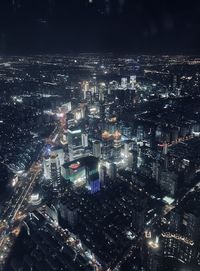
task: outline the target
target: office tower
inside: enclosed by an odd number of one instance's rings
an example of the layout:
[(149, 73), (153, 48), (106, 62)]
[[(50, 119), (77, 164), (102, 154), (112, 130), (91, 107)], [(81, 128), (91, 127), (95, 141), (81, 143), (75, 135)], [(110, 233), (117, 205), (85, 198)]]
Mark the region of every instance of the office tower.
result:
[(132, 137), (132, 127), (127, 126), (123, 126), (125, 127), (122, 127), (122, 131), (123, 137), (124, 135), (127, 139), (131, 139)]
[(82, 118), (82, 113), (81, 108), (77, 108), (75, 114), (75, 120), (78, 121), (82, 119), (83, 117)]
[(65, 155), (64, 151), (62, 147), (54, 147), (53, 149), (52, 147), (51, 154), (56, 155), (58, 155), (59, 160), (60, 164), (60, 165), (64, 164), (64, 161)]
[(178, 177), (176, 173), (172, 171), (167, 170), (163, 170), (162, 172), (161, 170), (160, 181), (160, 188), (167, 193), (168, 196), (174, 197), (176, 192), (177, 187)]
[(93, 144), (93, 156), (97, 158), (100, 158), (101, 156), (101, 145), (100, 141), (94, 141)]
[(161, 125), (157, 126), (155, 133), (155, 137), (156, 141), (157, 142), (161, 143), (162, 141), (162, 137), (163, 131), (161, 126), (159, 126)]
[(73, 229), (76, 225), (78, 221), (78, 210), (75, 203), (66, 201), (61, 201), (60, 204), (60, 213), (61, 217), (68, 226)]
[(165, 143), (163, 145), (163, 154), (166, 155), (167, 155), (168, 151), (168, 145), (169, 144)]
[(141, 168), (140, 167), (142, 164), (142, 160), (143, 162), (142, 158), (142, 154), (141, 147), (138, 146), (137, 155), (137, 168)]
[(101, 165), (99, 169), (99, 175), (101, 186), (105, 186), (106, 178), (106, 177), (107, 173), (106, 175), (107, 170), (105, 166), (103, 165)]
[[(179, 261), (184, 264), (190, 264), (192, 261), (195, 254), (194, 245), (193, 247), (194, 242), (188, 238), (188, 239), (181, 235), (172, 233), (164, 233), (166, 232), (162, 233), (162, 250), (165, 257), (175, 259)], [(188, 269), (191, 270), (193, 269)]]
[(155, 180), (158, 185), (159, 179), (159, 164), (157, 160), (153, 162), (152, 167), (152, 178), (155, 179)]
[(84, 100), (87, 98), (87, 94), (89, 91), (89, 82), (88, 81), (84, 81), (82, 85), (83, 96)]
[(92, 156), (83, 158), (83, 159), (86, 169), (87, 187), (91, 194), (95, 194), (96, 192), (100, 191), (100, 186), (99, 169), (98, 171), (99, 165), (99, 159), (96, 158)]
[(194, 240), (198, 238), (199, 238), (200, 234), (200, 215), (197, 210), (195, 213), (196, 210), (192, 210), (189, 212), (185, 212), (184, 214), (183, 221), (183, 225), (185, 225), (185, 229), (186, 235), (187, 237), (192, 239)]
[(110, 179), (113, 180), (116, 178), (117, 170), (116, 164), (112, 163), (109, 163), (107, 170), (107, 173)]
[(81, 113), (81, 118), (84, 119), (86, 117), (87, 109), (85, 105), (84, 104), (80, 104), (81, 109), (80, 107)]
[(51, 155), (50, 158), (50, 163), (51, 177), (51, 181), (53, 186), (53, 190), (56, 192), (58, 191), (60, 183), (60, 162), (58, 154), (56, 155)]
[(169, 219), (169, 224), (168, 228), (169, 232), (179, 232), (180, 230), (181, 225), (182, 221), (182, 216), (180, 212), (179, 213), (178, 209), (173, 209), (172, 211), (171, 209), (169, 216), (170, 216)]
[(124, 154), (125, 158), (128, 158), (130, 154), (130, 152), (133, 148), (133, 143), (135, 143), (131, 140), (127, 140), (125, 141), (124, 142)]
[(128, 85), (128, 81), (127, 78), (121, 78), (121, 86), (123, 89), (127, 89)]
[(109, 133), (111, 133), (111, 134), (115, 132), (116, 130), (117, 124), (116, 123), (117, 119), (116, 116), (112, 116), (109, 118), (109, 122), (107, 126), (108, 128)]
[(102, 144), (103, 142), (102, 151), (102, 156), (103, 160), (106, 160), (110, 158), (111, 156), (111, 135), (106, 131), (105, 130), (102, 134)]
[(33, 193), (30, 197), (29, 202), (31, 205), (36, 206), (41, 204), (42, 200), (40, 193), (36, 192), (38, 193)]
[(43, 162), (44, 176), (47, 180), (50, 180), (54, 190), (56, 190), (59, 188), (60, 184), (60, 162), (59, 155), (57, 154), (52, 154), (49, 156), (47, 156), (43, 158)]
[(115, 161), (117, 161), (121, 159), (121, 133), (119, 131), (115, 131), (114, 135), (113, 133), (114, 145), (113, 144), (114, 148), (114, 157)]
[(100, 184), (98, 168), (98, 164), (99, 160), (93, 156), (86, 156), (88, 157), (84, 157), (74, 160), (75, 161), (65, 163), (61, 168), (61, 172), (62, 176), (65, 180), (70, 181), (74, 188), (84, 187), (88, 189), (91, 193), (95, 193), (99, 191), (100, 189)]
[(45, 211), (46, 213), (52, 221), (56, 224), (58, 224), (58, 218), (59, 214), (58, 216), (58, 211), (56, 207), (52, 204), (46, 204), (44, 208), (45, 208)]
[(50, 162), (50, 157), (49, 156), (45, 156), (44, 158), (43, 156), (43, 164), (44, 176), (46, 179), (50, 179), (51, 177)]
[(71, 112), (67, 114), (67, 127), (69, 128), (74, 126), (75, 124), (75, 117), (74, 116)]
[(99, 86), (99, 100), (100, 102), (104, 102), (106, 90), (106, 86), (105, 83), (100, 83)]
[(75, 127), (72, 127), (68, 129), (68, 143), (69, 157), (70, 161), (71, 161), (81, 156), (82, 154), (83, 147), (82, 144), (82, 135), (81, 130)]
[(180, 89), (178, 87), (178, 79), (177, 75), (174, 75), (173, 78), (172, 86), (174, 94), (176, 94), (176, 96), (179, 96), (180, 94)]
[(65, 114), (69, 113), (72, 109), (72, 107), (71, 102), (70, 102), (63, 104), (61, 107), (61, 112)]
[(134, 158), (133, 153), (132, 151), (129, 151), (129, 154), (127, 160), (127, 165), (128, 169), (132, 171), (134, 162)]
[(160, 266), (161, 257), (160, 256), (160, 250), (156, 246), (155, 244), (155, 248), (152, 246), (148, 244), (147, 247), (147, 263), (148, 269), (146, 270), (153, 271), (158, 271)]
[(137, 141), (142, 141), (143, 140), (144, 132), (143, 126), (139, 125), (137, 128)]
[(136, 75), (132, 75), (134, 76), (130, 76), (130, 85), (131, 89), (134, 89), (136, 84)]
[(82, 136), (82, 144), (84, 148), (88, 147), (88, 134), (87, 133), (83, 133)]

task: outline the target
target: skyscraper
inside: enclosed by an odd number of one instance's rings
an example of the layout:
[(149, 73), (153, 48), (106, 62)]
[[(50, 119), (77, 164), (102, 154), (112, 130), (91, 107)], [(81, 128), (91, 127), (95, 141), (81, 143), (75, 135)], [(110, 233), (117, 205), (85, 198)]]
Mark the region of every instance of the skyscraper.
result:
[(75, 127), (70, 127), (72, 128), (68, 129), (68, 140), (69, 158), (71, 162), (73, 160), (80, 157), (82, 153), (83, 148), (82, 141), (82, 135), (81, 130)]
[(108, 133), (110, 132), (104, 131), (102, 134), (103, 147), (102, 148), (102, 158), (105, 160), (109, 159), (111, 155), (111, 135)]
[(127, 85), (128, 81), (127, 78), (121, 78), (121, 86), (123, 89), (127, 89)]
[(97, 157), (95, 158), (100, 158), (101, 154), (101, 148), (100, 141), (94, 141), (93, 144), (93, 156)]
[(84, 148), (88, 147), (88, 134), (87, 133), (83, 133), (82, 136), (82, 144)]
[(60, 162), (59, 155), (57, 154), (50, 154), (52, 155), (43, 158), (43, 159), (44, 177), (48, 180), (50, 180), (53, 187), (53, 189), (57, 191), (58, 188), (60, 184)]
[(89, 82), (88, 81), (84, 81), (82, 85), (83, 96), (84, 100), (87, 98), (87, 93), (89, 90)]
[(51, 180), (53, 188), (54, 191), (57, 192), (60, 184), (60, 163), (58, 154), (56, 155), (51, 155), (50, 159), (51, 163), (50, 162), (51, 170)]
[(113, 133), (114, 143), (114, 157), (115, 161), (116, 161), (120, 160), (121, 156), (121, 133), (119, 131), (115, 131), (114, 135)]
[(132, 76), (130, 76), (130, 85), (131, 89), (134, 89), (135, 88), (136, 80), (136, 76), (134, 75)]

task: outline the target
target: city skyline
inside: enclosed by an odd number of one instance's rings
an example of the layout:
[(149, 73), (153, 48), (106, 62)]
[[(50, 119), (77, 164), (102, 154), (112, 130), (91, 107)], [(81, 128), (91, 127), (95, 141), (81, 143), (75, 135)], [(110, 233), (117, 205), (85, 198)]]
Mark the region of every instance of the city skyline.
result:
[(0, 230), (0, 271), (200, 271), (200, 1), (196, 0), (188, 2), (176, 0), (22, 0), (0, 0)]

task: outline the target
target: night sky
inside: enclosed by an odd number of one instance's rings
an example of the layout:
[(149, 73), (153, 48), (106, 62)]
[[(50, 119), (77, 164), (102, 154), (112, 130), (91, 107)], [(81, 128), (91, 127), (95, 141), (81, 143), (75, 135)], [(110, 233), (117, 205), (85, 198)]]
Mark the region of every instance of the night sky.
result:
[(0, 0), (0, 54), (17, 54), (50, 53), (88, 52), (144, 53), (155, 54), (165, 53), (178, 54), (200, 54), (200, 0), (183, 1), (169, 0), (105, 0)]

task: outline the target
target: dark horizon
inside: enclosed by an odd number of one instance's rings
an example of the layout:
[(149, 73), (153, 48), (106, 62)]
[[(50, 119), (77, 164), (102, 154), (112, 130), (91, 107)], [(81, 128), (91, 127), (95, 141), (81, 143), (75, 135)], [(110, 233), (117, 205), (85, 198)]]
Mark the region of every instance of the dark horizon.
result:
[(197, 1), (192, 1), (189, 5), (178, 0), (169, 3), (169, 1), (157, 1), (151, 2), (143, 0), (138, 1), (124, 0), (71, 0), (67, 1), (45, 0), (41, 1), (37, 0), (14, 0), (10, 1), (2, 0), (0, 6), (0, 54), (50, 54), (99, 52), (101, 53), (110, 52), (124, 54), (173, 54), (191, 54), (196, 55), (200, 54), (200, 3)]

